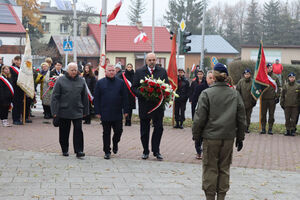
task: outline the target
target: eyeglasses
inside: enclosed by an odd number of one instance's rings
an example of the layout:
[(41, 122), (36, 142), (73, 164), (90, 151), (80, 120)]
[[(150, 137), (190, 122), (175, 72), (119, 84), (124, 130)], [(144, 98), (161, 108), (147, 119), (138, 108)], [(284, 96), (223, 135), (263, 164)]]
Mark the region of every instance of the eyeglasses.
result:
[(148, 61), (156, 61), (156, 59), (148, 59)]

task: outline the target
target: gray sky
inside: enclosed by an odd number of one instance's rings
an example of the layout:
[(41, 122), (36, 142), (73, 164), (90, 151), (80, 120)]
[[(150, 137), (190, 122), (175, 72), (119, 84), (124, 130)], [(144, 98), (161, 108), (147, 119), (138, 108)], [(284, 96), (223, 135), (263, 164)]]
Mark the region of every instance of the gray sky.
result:
[[(155, 0), (155, 24), (156, 26), (160, 26), (164, 20), (163, 16), (168, 8), (168, 0)], [(127, 14), (131, 1), (129, 0), (124, 0), (121, 8), (117, 17), (114, 21), (113, 21), (108, 24), (112, 24), (127, 25), (129, 22)], [(146, 5), (146, 10), (142, 17), (142, 20), (143, 24), (148, 26), (152, 25), (152, 0), (144, 0), (144, 1)], [(81, 9), (85, 7), (82, 5), (86, 5), (94, 7), (97, 13), (100, 13), (101, 6), (102, 4), (102, 0), (78, 0), (78, 8)], [(223, 4), (228, 3), (226, 4), (232, 5), (240, 1), (241, 0), (207, 0), (208, 4), (208, 8), (209, 8), (217, 4)], [(109, 14), (112, 11), (114, 7), (120, 0), (107, 0), (108, 5), (107, 8)], [(267, 0), (259, 0), (260, 4), (266, 1)], [(245, 0), (246, 2), (250, 2), (252, 0)], [(50, 1), (48, 0), (39, 0), (42, 1)], [(56, 0), (52, 0), (53, 3)]]

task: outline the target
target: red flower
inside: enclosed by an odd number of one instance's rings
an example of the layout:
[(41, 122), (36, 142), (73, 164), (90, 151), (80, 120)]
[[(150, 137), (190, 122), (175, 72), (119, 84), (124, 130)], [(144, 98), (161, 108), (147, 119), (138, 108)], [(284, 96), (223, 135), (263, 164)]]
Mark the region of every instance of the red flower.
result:
[(157, 93), (161, 93), (161, 89), (159, 88), (157, 88), (156, 91)]
[(161, 86), (161, 89), (164, 90), (167, 88), (165, 86)]
[(153, 82), (149, 82), (149, 85), (153, 87), (153, 86), (157, 85)]
[(156, 87), (160, 87), (160, 86), (157, 82)]
[(144, 83), (148, 83), (148, 80), (145, 80)]
[(50, 81), (48, 85), (49, 85), (49, 87), (53, 88), (55, 84), (55, 82)]
[(168, 96), (171, 94), (169, 92), (165, 92), (165, 95)]
[(144, 92), (144, 88), (140, 88), (140, 91), (143, 92)]
[(152, 93), (153, 93), (154, 89), (155, 88), (149, 88), (149, 92)]

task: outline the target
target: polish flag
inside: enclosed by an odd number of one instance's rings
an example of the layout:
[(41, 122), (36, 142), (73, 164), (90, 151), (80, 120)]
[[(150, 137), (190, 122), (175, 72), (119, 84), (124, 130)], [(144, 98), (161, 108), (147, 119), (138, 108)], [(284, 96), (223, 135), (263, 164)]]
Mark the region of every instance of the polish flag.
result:
[(114, 9), (111, 14), (109, 14), (107, 19), (107, 23), (115, 19), (122, 5), (123, 1), (124, 0), (120, 0), (120, 2), (116, 4), (115, 8)]
[(196, 68), (196, 65), (194, 63), (191, 69), (191, 72), (194, 72)]
[(273, 87), (275, 90), (276, 93), (277, 91), (277, 85), (275, 80), (273, 79), (268, 75), (269, 85)]
[(141, 41), (145, 42), (149, 40), (149, 39), (145, 32), (141, 32), (134, 40), (134, 43), (139, 43), (137, 42)]

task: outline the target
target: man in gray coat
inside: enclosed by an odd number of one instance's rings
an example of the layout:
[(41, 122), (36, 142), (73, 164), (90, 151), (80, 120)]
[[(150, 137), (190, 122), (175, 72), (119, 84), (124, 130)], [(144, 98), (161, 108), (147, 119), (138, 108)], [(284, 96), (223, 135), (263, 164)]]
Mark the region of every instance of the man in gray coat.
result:
[(71, 122), (73, 122), (73, 140), (74, 150), (76, 154), (77, 158), (84, 157), (83, 149), (84, 147), (82, 125), (82, 118), (89, 114), (89, 107), (88, 96), (86, 88), (84, 79), (78, 76), (78, 67), (76, 63), (68, 63), (68, 70), (65, 75), (59, 78), (56, 82), (51, 99), (51, 108), (52, 114), (54, 118), (59, 119), (59, 140), (62, 150), (63, 156), (68, 156), (69, 141), (69, 137)]

